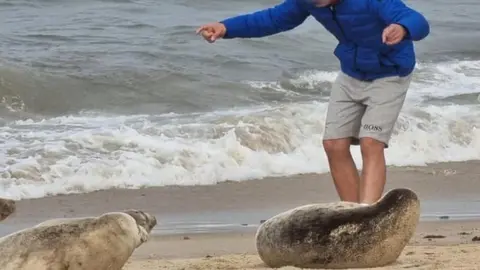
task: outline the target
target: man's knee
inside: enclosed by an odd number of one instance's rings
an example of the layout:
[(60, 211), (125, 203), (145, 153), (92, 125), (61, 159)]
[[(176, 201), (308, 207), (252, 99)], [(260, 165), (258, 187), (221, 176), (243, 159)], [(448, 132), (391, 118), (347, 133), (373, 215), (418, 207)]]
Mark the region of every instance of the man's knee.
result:
[(370, 155), (375, 154), (382, 153), (387, 145), (383, 142), (374, 138), (370, 137), (364, 137), (360, 139), (360, 146), (362, 154), (363, 155)]
[(348, 152), (350, 148), (351, 139), (349, 138), (344, 138), (340, 139), (327, 139), (323, 141), (323, 145), (325, 152), (329, 155), (341, 154), (348, 153)]

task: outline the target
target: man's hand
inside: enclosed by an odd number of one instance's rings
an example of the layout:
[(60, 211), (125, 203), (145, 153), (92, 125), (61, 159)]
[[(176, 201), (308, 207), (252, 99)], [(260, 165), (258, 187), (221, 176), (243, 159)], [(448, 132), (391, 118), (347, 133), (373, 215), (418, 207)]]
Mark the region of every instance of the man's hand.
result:
[(197, 29), (196, 32), (197, 34), (201, 34), (203, 38), (207, 41), (211, 43), (215, 42), (217, 39), (221, 38), (225, 35), (226, 31), (226, 28), (224, 24), (216, 22), (217, 23), (210, 23), (202, 26)]
[(335, 0), (312, 0), (312, 1), (316, 7), (325, 7), (329, 5), (334, 4), (339, 1)]
[(392, 24), (390, 25), (384, 29), (382, 36), (382, 42), (388, 45), (393, 45), (397, 44), (401, 41), (403, 40), (407, 33), (405, 28), (402, 26), (398, 24)]

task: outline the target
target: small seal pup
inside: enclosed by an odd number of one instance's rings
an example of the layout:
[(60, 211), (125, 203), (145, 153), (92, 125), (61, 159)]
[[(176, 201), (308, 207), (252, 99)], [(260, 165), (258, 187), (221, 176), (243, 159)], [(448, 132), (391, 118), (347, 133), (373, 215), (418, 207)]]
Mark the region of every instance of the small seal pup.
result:
[(13, 200), (2, 198), (0, 198), (0, 221), (2, 221), (4, 220), (16, 211), (16, 202)]
[(256, 245), (258, 254), (265, 264), (273, 268), (278, 268), (286, 266), (293, 266), (301, 268), (328, 268), (332, 269), (349, 268), (367, 268), (384, 266), (395, 262), (414, 233), (420, 217), (420, 203), (416, 194), (408, 189), (392, 189), (374, 204), (365, 206), (357, 203), (344, 202), (324, 204), (311, 204), (295, 208), (277, 215), (264, 222), (258, 229), (256, 235)]
[(5, 270), (89, 270), (97, 269), (102, 270), (121, 270), (134, 251), (134, 250), (149, 239), (150, 232), (157, 223), (155, 216), (138, 210), (126, 210), (126, 211), (106, 213), (97, 217), (73, 218), (64, 218), (48, 220), (33, 227), (10, 234), (0, 239), (0, 248), (2, 255), (0, 259), (0, 269)]

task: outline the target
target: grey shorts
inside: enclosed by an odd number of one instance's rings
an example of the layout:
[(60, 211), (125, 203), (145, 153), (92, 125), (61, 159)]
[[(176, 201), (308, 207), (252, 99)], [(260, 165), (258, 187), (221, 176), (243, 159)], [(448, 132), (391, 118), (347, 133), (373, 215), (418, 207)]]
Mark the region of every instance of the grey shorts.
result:
[(384, 143), (387, 148), (393, 130), (404, 102), (411, 80), (411, 75), (404, 77), (395, 76), (383, 78), (368, 82), (358, 80), (341, 72), (332, 86), (326, 119), (324, 135), (324, 140), (346, 138), (352, 138), (351, 144), (358, 145), (360, 138), (367, 137), (375, 139)]

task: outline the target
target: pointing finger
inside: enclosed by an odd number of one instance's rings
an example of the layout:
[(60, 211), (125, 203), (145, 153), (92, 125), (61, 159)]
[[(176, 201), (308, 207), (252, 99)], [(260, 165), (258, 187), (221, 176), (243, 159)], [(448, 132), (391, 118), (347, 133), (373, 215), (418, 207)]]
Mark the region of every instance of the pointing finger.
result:
[(204, 30), (201, 32), (202, 37), (204, 37), (206, 39), (210, 39), (212, 35), (212, 33), (210, 31)]
[(204, 26), (206, 25), (200, 27), (196, 30), (196, 34), (198, 34), (204, 31), (208, 28), (208, 26)]

